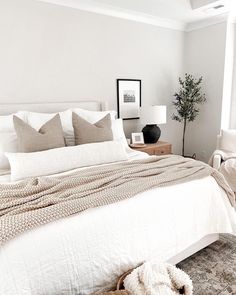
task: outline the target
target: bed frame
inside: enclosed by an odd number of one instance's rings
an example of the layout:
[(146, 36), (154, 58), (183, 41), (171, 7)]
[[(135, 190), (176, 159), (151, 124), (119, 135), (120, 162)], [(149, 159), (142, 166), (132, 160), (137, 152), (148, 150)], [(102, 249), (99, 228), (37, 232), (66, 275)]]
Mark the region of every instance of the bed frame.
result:
[(213, 243), (219, 240), (219, 234), (212, 234), (204, 237), (194, 244), (193, 244), (185, 249), (185, 250), (168, 259), (168, 263), (169, 262), (173, 264), (176, 264), (191, 256), (197, 252), (208, 246)]
[[(0, 104), (0, 115), (6, 115), (20, 111), (27, 111), (40, 112), (51, 113), (63, 111), (69, 108), (76, 108), (76, 107), (84, 109), (93, 111), (97, 111), (108, 110), (108, 103), (106, 102), (102, 103), (98, 101), (92, 100), (85, 100), (87, 101), (67, 102), (62, 102), (40, 103), (33, 103), (11, 104)], [(173, 264), (176, 264), (211, 244), (219, 239), (219, 234), (213, 234), (206, 236), (194, 244), (188, 247), (183, 251), (175, 255), (167, 261)]]
[(14, 103), (9, 104), (3, 103), (5, 104), (0, 104), (0, 115), (6, 115), (14, 113), (18, 111), (30, 111), (34, 112), (51, 113), (63, 111), (70, 108), (80, 108), (93, 111), (99, 111), (108, 110), (108, 103), (106, 102), (102, 103), (98, 101), (88, 100), (84, 101), (70, 102), (59, 102), (39, 103), (28, 103), (12, 104)]

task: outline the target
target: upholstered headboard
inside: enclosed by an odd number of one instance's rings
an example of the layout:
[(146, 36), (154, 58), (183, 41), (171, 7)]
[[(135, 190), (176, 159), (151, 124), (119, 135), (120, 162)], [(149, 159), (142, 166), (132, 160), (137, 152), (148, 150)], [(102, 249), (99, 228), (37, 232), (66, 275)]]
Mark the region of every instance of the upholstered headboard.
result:
[(70, 108), (80, 108), (88, 110), (95, 111), (107, 110), (108, 108), (107, 103), (102, 103), (98, 101), (79, 101), (77, 102), (62, 102), (40, 103), (36, 103), (8, 104), (0, 104), (0, 115), (6, 115), (17, 112), (18, 111), (27, 111), (47, 113), (51, 113), (63, 111)]

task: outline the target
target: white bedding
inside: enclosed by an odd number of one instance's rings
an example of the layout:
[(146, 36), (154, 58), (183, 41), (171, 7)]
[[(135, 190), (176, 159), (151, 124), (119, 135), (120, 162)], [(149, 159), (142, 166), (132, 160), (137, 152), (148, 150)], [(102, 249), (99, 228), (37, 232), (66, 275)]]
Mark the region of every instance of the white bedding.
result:
[[(51, 295), (90, 294), (96, 291), (111, 287), (121, 273), (145, 260), (156, 258), (167, 260), (208, 234), (217, 233), (227, 233), (236, 232), (236, 222), (235, 211), (231, 206), (225, 194), (212, 177), (208, 177), (203, 179), (181, 184), (151, 190), (140, 194), (135, 197), (115, 204), (87, 210), (80, 214), (51, 223), (25, 233), (5, 244), (0, 250), (0, 294), (9, 295)], [(130, 153), (130, 158), (146, 157), (146, 154), (135, 152)]]

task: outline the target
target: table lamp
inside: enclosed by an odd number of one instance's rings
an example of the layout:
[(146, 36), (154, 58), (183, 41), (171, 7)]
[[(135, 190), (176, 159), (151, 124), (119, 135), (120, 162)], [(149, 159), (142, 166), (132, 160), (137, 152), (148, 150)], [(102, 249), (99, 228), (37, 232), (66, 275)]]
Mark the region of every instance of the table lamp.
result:
[(151, 106), (141, 107), (140, 117), (141, 121), (141, 123), (146, 125), (142, 130), (144, 137), (144, 142), (147, 143), (155, 143), (159, 140), (161, 133), (161, 131), (157, 124), (165, 124), (166, 122), (166, 106), (162, 105), (154, 105), (156, 106)]

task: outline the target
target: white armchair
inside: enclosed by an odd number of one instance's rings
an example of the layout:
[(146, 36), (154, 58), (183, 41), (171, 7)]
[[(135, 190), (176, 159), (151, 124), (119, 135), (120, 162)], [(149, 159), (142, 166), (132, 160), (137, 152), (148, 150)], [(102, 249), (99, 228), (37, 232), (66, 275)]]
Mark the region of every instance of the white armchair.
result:
[[(220, 136), (219, 134), (217, 137), (217, 150), (214, 154), (213, 159), (213, 167), (218, 170), (220, 168), (222, 160), (222, 156), (221, 151), (225, 152), (234, 153), (236, 154), (236, 129), (231, 129), (227, 130), (221, 130)], [(219, 151), (219, 153), (216, 152)]]
[(221, 163), (221, 156), (217, 154), (215, 156), (214, 154), (213, 161), (213, 168), (217, 169), (218, 170), (219, 170)]
[(236, 131), (235, 129), (231, 129), (229, 130), (221, 130), (220, 134), (217, 138), (217, 149), (214, 153), (213, 157), (212, 162), (213, 167), (220, 171), (224, 176), (226, 180), (231, 188), (235, 193), (236, 195)]

